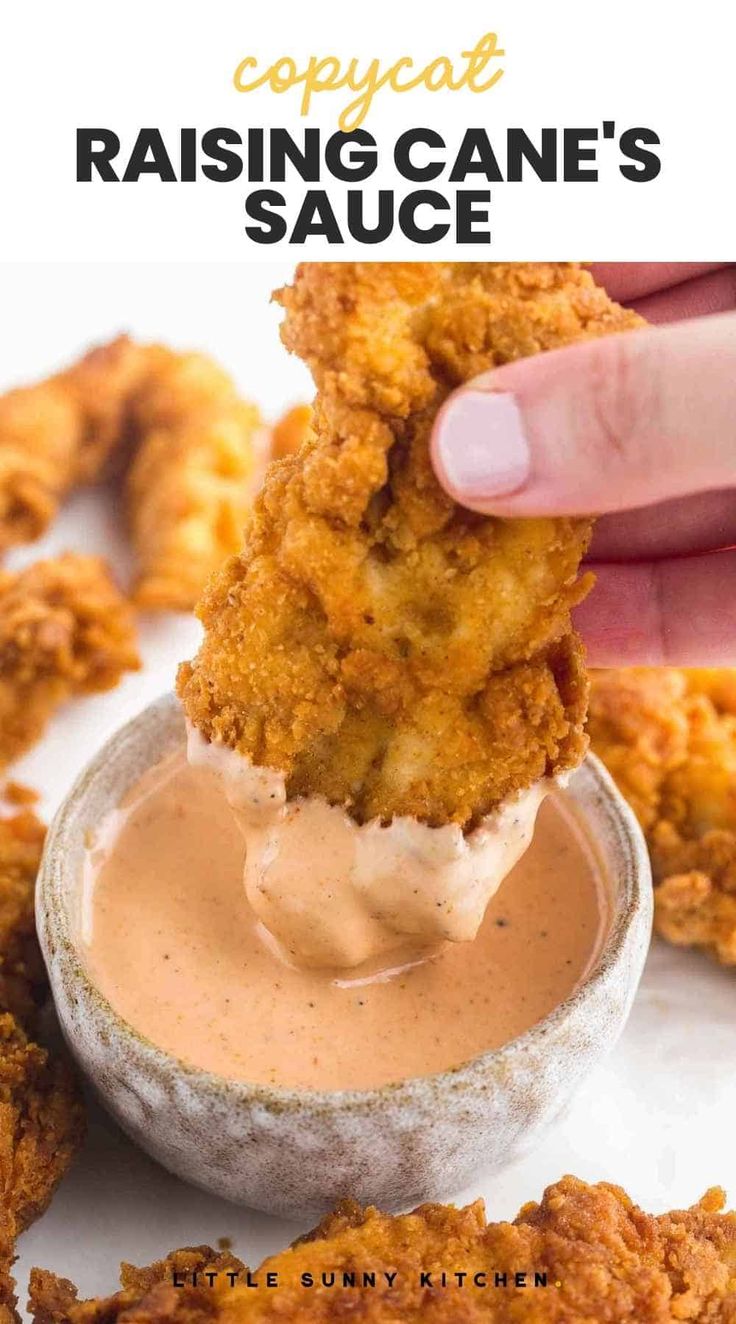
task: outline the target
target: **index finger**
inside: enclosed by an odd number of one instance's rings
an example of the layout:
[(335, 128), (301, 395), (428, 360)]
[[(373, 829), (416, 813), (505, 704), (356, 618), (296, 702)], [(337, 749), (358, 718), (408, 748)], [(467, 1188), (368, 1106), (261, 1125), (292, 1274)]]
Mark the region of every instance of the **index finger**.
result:
[(575, 610), (572, 618), (585, 643), (590, 667), (625, 666), (730, 666), (736, 654), (736, 551), (730, 550), (704, 555), (630, 564), (594, 564), (596, 582), (590, 594)]
[(618, 301), (628, 302), (681, 283), (692, 278), (720, 269), (726, 263), (676, 263), (672, 262), (632, 263), (614, 263), (592, 263), (591, 271), (597, 283), (603, 286), (612, 298)]

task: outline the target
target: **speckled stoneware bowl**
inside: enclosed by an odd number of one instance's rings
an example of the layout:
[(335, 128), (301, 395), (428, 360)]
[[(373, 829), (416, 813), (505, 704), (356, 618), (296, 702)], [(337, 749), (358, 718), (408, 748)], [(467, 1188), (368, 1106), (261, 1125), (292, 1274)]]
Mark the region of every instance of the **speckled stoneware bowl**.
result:
[(581, 808), (606, 860), (616, 888), (614, 921), (597, 967), (573, 996), (522, 1037), (457, 1069), (368, 1091), (304, 1092), (235, 1082), (192, 1068), (156, 1047), (121, 1019), (89, 980), (77, 942), (85, 837), (121, 799), (142, 773), (183, 741), (183, 720), (175, 698), (168, 696), (153, 704), (105, 745), (69, 794), (49, 832), (38, 888), (38, 926), (60, 1019), (71, 1050), (116, 1119), (134, 1140), (163, 1165), (189, 1181), (238, 1202), (280, 1215), (318, 1215), (344, 1195), (389, 1208), (447, 1196), (472, 1181), (480, 1170), (497, 1168), (538, 1142), (590, 1070), (612, 1046), (625, 1023), (638, 984), (650, 936), (652, 907), (651, 878), (646, 848), (633, 816), (599, 763), (590, 757), (572, 780), (568, 792)]

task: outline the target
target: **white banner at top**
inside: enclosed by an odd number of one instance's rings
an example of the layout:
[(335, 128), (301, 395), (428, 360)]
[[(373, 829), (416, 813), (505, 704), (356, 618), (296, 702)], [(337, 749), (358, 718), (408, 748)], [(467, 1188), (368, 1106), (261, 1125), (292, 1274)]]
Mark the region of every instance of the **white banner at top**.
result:
[(377, 3), (362, 8), (342, 3), (169, 2), (170, 0), (13, 5), (0, 46), (2, 189), (0, 236), (4, 260), (259, 261), (285, 258), (391, 260), (497, 259), (718, 260), (733, 254), (732, 163), (734, 17), (730, 6), (706, 0), (698, 5), (620, 0), (608, 6), (577, 0), (548, 4), (503, 0), (483, 4), (462, 0), (442, 6)]

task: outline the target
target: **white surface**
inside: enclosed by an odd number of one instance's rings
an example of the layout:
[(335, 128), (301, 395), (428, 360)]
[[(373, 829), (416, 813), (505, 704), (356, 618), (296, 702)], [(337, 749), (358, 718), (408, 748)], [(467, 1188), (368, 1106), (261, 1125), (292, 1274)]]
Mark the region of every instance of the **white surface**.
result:
[[(655, 945), (630, 1024), (612, 1058), (598, 1070), (540, 1150), (491, 1179), (480, 1172), (472, 1188), (447, 1194), (461, 1201), (483, 1194), (493, 1217), (509, 1216), (564, 1172), (623, 1183), (640, 1203), (654, 1211), (695, 1201), (709, 1183), (724, 1183), (736, 1200), (736, 1150), (732, 1142), (736, 1094), (736, 975), (712, 966), (706, 959)], [(309, 389), (303, 370), (279, 349), (274, 311), (264, 302), (268, 289), (289, 275), (284, 265), (261, 269), (234, 267), (31, 268), (0, 271), (3, 359), (0, 365), (0, 387), (43, 372), (77, 352), (85, 343), (123, 328), (144, 336), (157, 335), (215, 352), (271, 415)], [(21, 1240), (18, 1276), (22, 1298), (31, 1263), (54, 1269), (77, 1281), (85, 1293), (111, 1290), (121, 1257), (141, 1264), (176, 1246), (232, 1236), (236, 1252), (253, 1263), (288, 1240), (298, 1228), (232, 1206), (181, 1184), (134, 1150), (105, 1116), (94, 1112), (89, 1144), (43, 1219)], [(13, 772), (44, 791), (44, 812), (52, 812), (75, 776), (108, 734), (171, 684), (176, 663), (196, 647), (198, 628), (192, 618), (165, 616), (141, 622), (141, 638), (146, 667), (108, 695), (78, 703), (57, 717), (41, 744)], [(127, 560), (124, 538), (108, 495), (93, 493), (75, 497), (45, 541), (14, 556), (16, 563), (66, 546), (106, 552), (124, 574)]]

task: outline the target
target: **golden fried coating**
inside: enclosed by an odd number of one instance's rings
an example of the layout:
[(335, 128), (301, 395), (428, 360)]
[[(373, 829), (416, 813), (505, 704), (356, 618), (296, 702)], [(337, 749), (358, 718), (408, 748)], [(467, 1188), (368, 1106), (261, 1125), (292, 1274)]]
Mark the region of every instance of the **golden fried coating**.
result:
[(230, 377), (204, 354), (175, 352), (160, 345), (141, 345), (124, 336), (90, 351), (70, 368), (33, 386), (16, 389), (0, 397), (0, 549), (39, 537), (54, 516), (61, 500), (73, 486), (97, 478), (110, 456), (128, 464), (126, 486), (127, 508), (139, 567), (134, 597), (146, 609), (192, 609), (212, 571), (242, 544), (243, 527), (252, 505), (256, 466), (256, 438), (261, 422), (257, 408), (240, 398)]
[(459, 508), (441, 489), (431, 469), (428, 441), (436, 413), (451, 390), (480, 371), (521, 356), (639, 325), (640, 319), (618, 307), (576, 264), (319, 264), (301, 265), (294, 284), (277, 295), (286, 310), (283, 342), (308, 362), (318, 388), (312, 432), (297, 454), (270, 467), (241, 555), (230, 560), (212, 580), (198, 609), (207, 634), (197, 659), (180, 670), (179, 691), (189, 718), (206, 737), (235, 747), (253, 762), (285, 771), (288, 795), (319, 794), (348, 808), (357, 821), (407, 814), (433, 826), (456, 821), (467, 829), (512, 793), (580, 761), (586, 745), (582, 731), (587, 689), (581, 646), (570, 625), (570, 610), (589, 586), (576, 577), (591, 525), (582, 519), (497, 520)]
[(191, 610), (211, 573), (242, 544), (244, 526), (253, 502), (256, 467), (255, 437), (262, 424), (257, 407), (242, 400), (229, 376), (204, 354), (180, 354), (157, 347), (148, 348), (148, 371), (131, 404), (131, 426), (135, 451), (127, 479), (127, 501), (132, 534), (140, 568), (133, 596), (141, 608)]
[(45, 972), (35, 933), (34, 912), (34, 885), (44, 839), (44, 827), (27, 809), (0, 823), (0, 1324), (14, 1318), (15, 1295), (11, 1271), (16, 1236), (44, 1211), (80, 1142), (84, 1131), (83, 1105), (72, 1072), (65, 1061), (51, 1058), (46, 1050), (29, 1038), (47, 991)]
[[(0, 821), (0, 1014), (9, 1012), (28, 1023), (33, 1020), (45, 988), (45, 972), (35, 933), (34, 906), (34, 885), (45, 834), (43, 826), (33, 814), (27, 811)], [(7, 1207), (0, 1207), (0, 1324), (7, 1324), (14, 1316), (15, 1294), (10, 1270), (14, 1254), (15, 1220), (8, 1201)], [(0, 1153), (4, 1153), (8, 1144), (8, 1119), (0, 1103)], [(3, 1047), (0, 1040), (0, 1082), (4, 1072)], [(5, 1180), (0, 1167), (0, 1193)]]
[(51, 1057), (46, 1049), (29, 1040), (12, 1014), (0, 1014), (0, 1321), (13, 1318), (15, 1299), (11, 1269), (16, 1237), (43, 1213), (80, 1144), (85, 1130), (84, 1108), (74, 1075), (65, 1059)]
[[(35, 1324), (60, 1324), (72, 1320), (77, 1324), (111, 1324), (129, 1311), (143, 1324), (147, 1321), (175, 1321), (179, 1324), (196, 1324), (200, 1321), (218, 1319), (219, 1303), (206, 1274), (239, 1276), (245, 1270), (241, 1260), (228, 1253), (218, 1253), (206, 1245), (174, 1251), (165, 1259), (142, 1269), (123, 1263), (120, 1276), (123, 1290), (110, 1297), (79, 1301), (76, 1287), (70, 1281), (43, 1270), (33, 1269), (31, 1273), (29, 1309)], [(174, 1286), (175, 1281), (183, 1283), (181, 1287)]]
[(311, 427), (313, 415), (312, 406), (305, 404), (299, 404), (294, 406), (277, 421), (272, 430), (271, 441), (271, 459), (280, 459), (296, 454), (309, 433)]
[(1, 795), (8, 805), (19, 806), (29, 806), (37, 803), (40, 797), (35, 789), (16, 781), (8, 781), (2, 789)]
[[(111, 1324), (120, 1318), (142, 1324), (165, 1320), (243, 1324), (280, 1320), (295, 1324), (328, 1324), (338, 1320), (369, 1324), (647, 1324), (697, 1320), (705, 1324), (732, 1324), (736, 1317), (736, 1215), (722, 1213), (723, 1193), (713, 1189), (691, 1210), (652, 1217), (640, 1211), (620, 1188), (606, 1184), (591, 1186), (568, 1176), (547, 1190), (540, 1204), (525, 1205), (513, 1223), (486, 1223), (482, 1201), (463, 1209), (427, 1204), (411, 1214), (391, 1217), (346, 1201), (309, 1237), (265, 1261), (251, 1278), (260, 1286), (246, 1287), (242, 1273), (234, 1287), (226, 1269), (215, 1276), (211, 1289), (201, 1274), (196, 1287), (174, 1288), (171, 1259), (142, 1274), (139, 1291), (129, 1288), (109, 1299), (78, 1303), (71, 1284), (34, 1271), (30, 1302), (37, 1324)], [(197, 1267), (211, 1255), (202, 1247), (191, 1254)], [(343, 1285), (343, 1274), (354, 1274), (356, 1286)], [(276, 1286), (265, 1286), (268, 1272), (277, 1275)], [(373, 1286), (363, 1284), (363, 1273), (373, 1274)], [(302, 1274), (312, 1275), (312, 1286), (304, 1284)]]
[(704, 947), (726, 965), (736, 965), (736, 670), (692, 670), (634, 668), (593, 673), (589, 728), (593, 749), (603, 759), (638, 817), (647, 836), (656, 887), (655, 923), (659, 934), (677, 945)]
[(132, 612), (101, 559), (69, 553), (54, 559), (38, 562), (15, 574), (0, 572), (0, 767), (9, 764), (38, 739), (55, 708), (73, 697), (104, 691), (115, 686), (124, 672), (138, 669), (140, 663), (136, 647)]
[(126, 430), (127, 400), (143, 369), (143, 350), (124, 336), (92, 350), (71, 367), (35, 385), (18, 388), (0, 396), (0, 552), (13, 545), (38, 538), (54, 516), (61, 500), (74, 485), (95, 479)]
[(32, 1024), (37, 1010), (46, 995), (46, 975), (36, 936), (34, 909), (35, 884), (46, 830), (33, 812), (24, 810), (0, 821), (0, 1011), (9, 1012), (27, 1026)]
[(595, 671), (591, 673), (591, 691), (588, 727), (592, 748), (604, 762), (634, 810), (644, 830), (648, 832), (660, 818), (663, 782), (670, 771), (685, 762), (688, 743), (688, 720), (682, 703), (687, 690), (684, 674), (673, 669), (645, 668)]
[(45, 1048), (29, 1040), (13, 1016), (0, 1014), (0, 1187), (5, 1208), (13, 1210), (16, 1233), (20, 1233), (44, 1212), (59, 1181), (68, 1166), (84, 1134), (84, 1111), (73, 1074), (65, 1059), (51, 1057)]
[(0, 1209), (0, 1324), (20, 1324), (20, 1318), (16, 1309), (17, 1304), (16, 1285), (11, 1272), (14, 1256), (14, 1239), (7, 1225), (7, 1215)]

